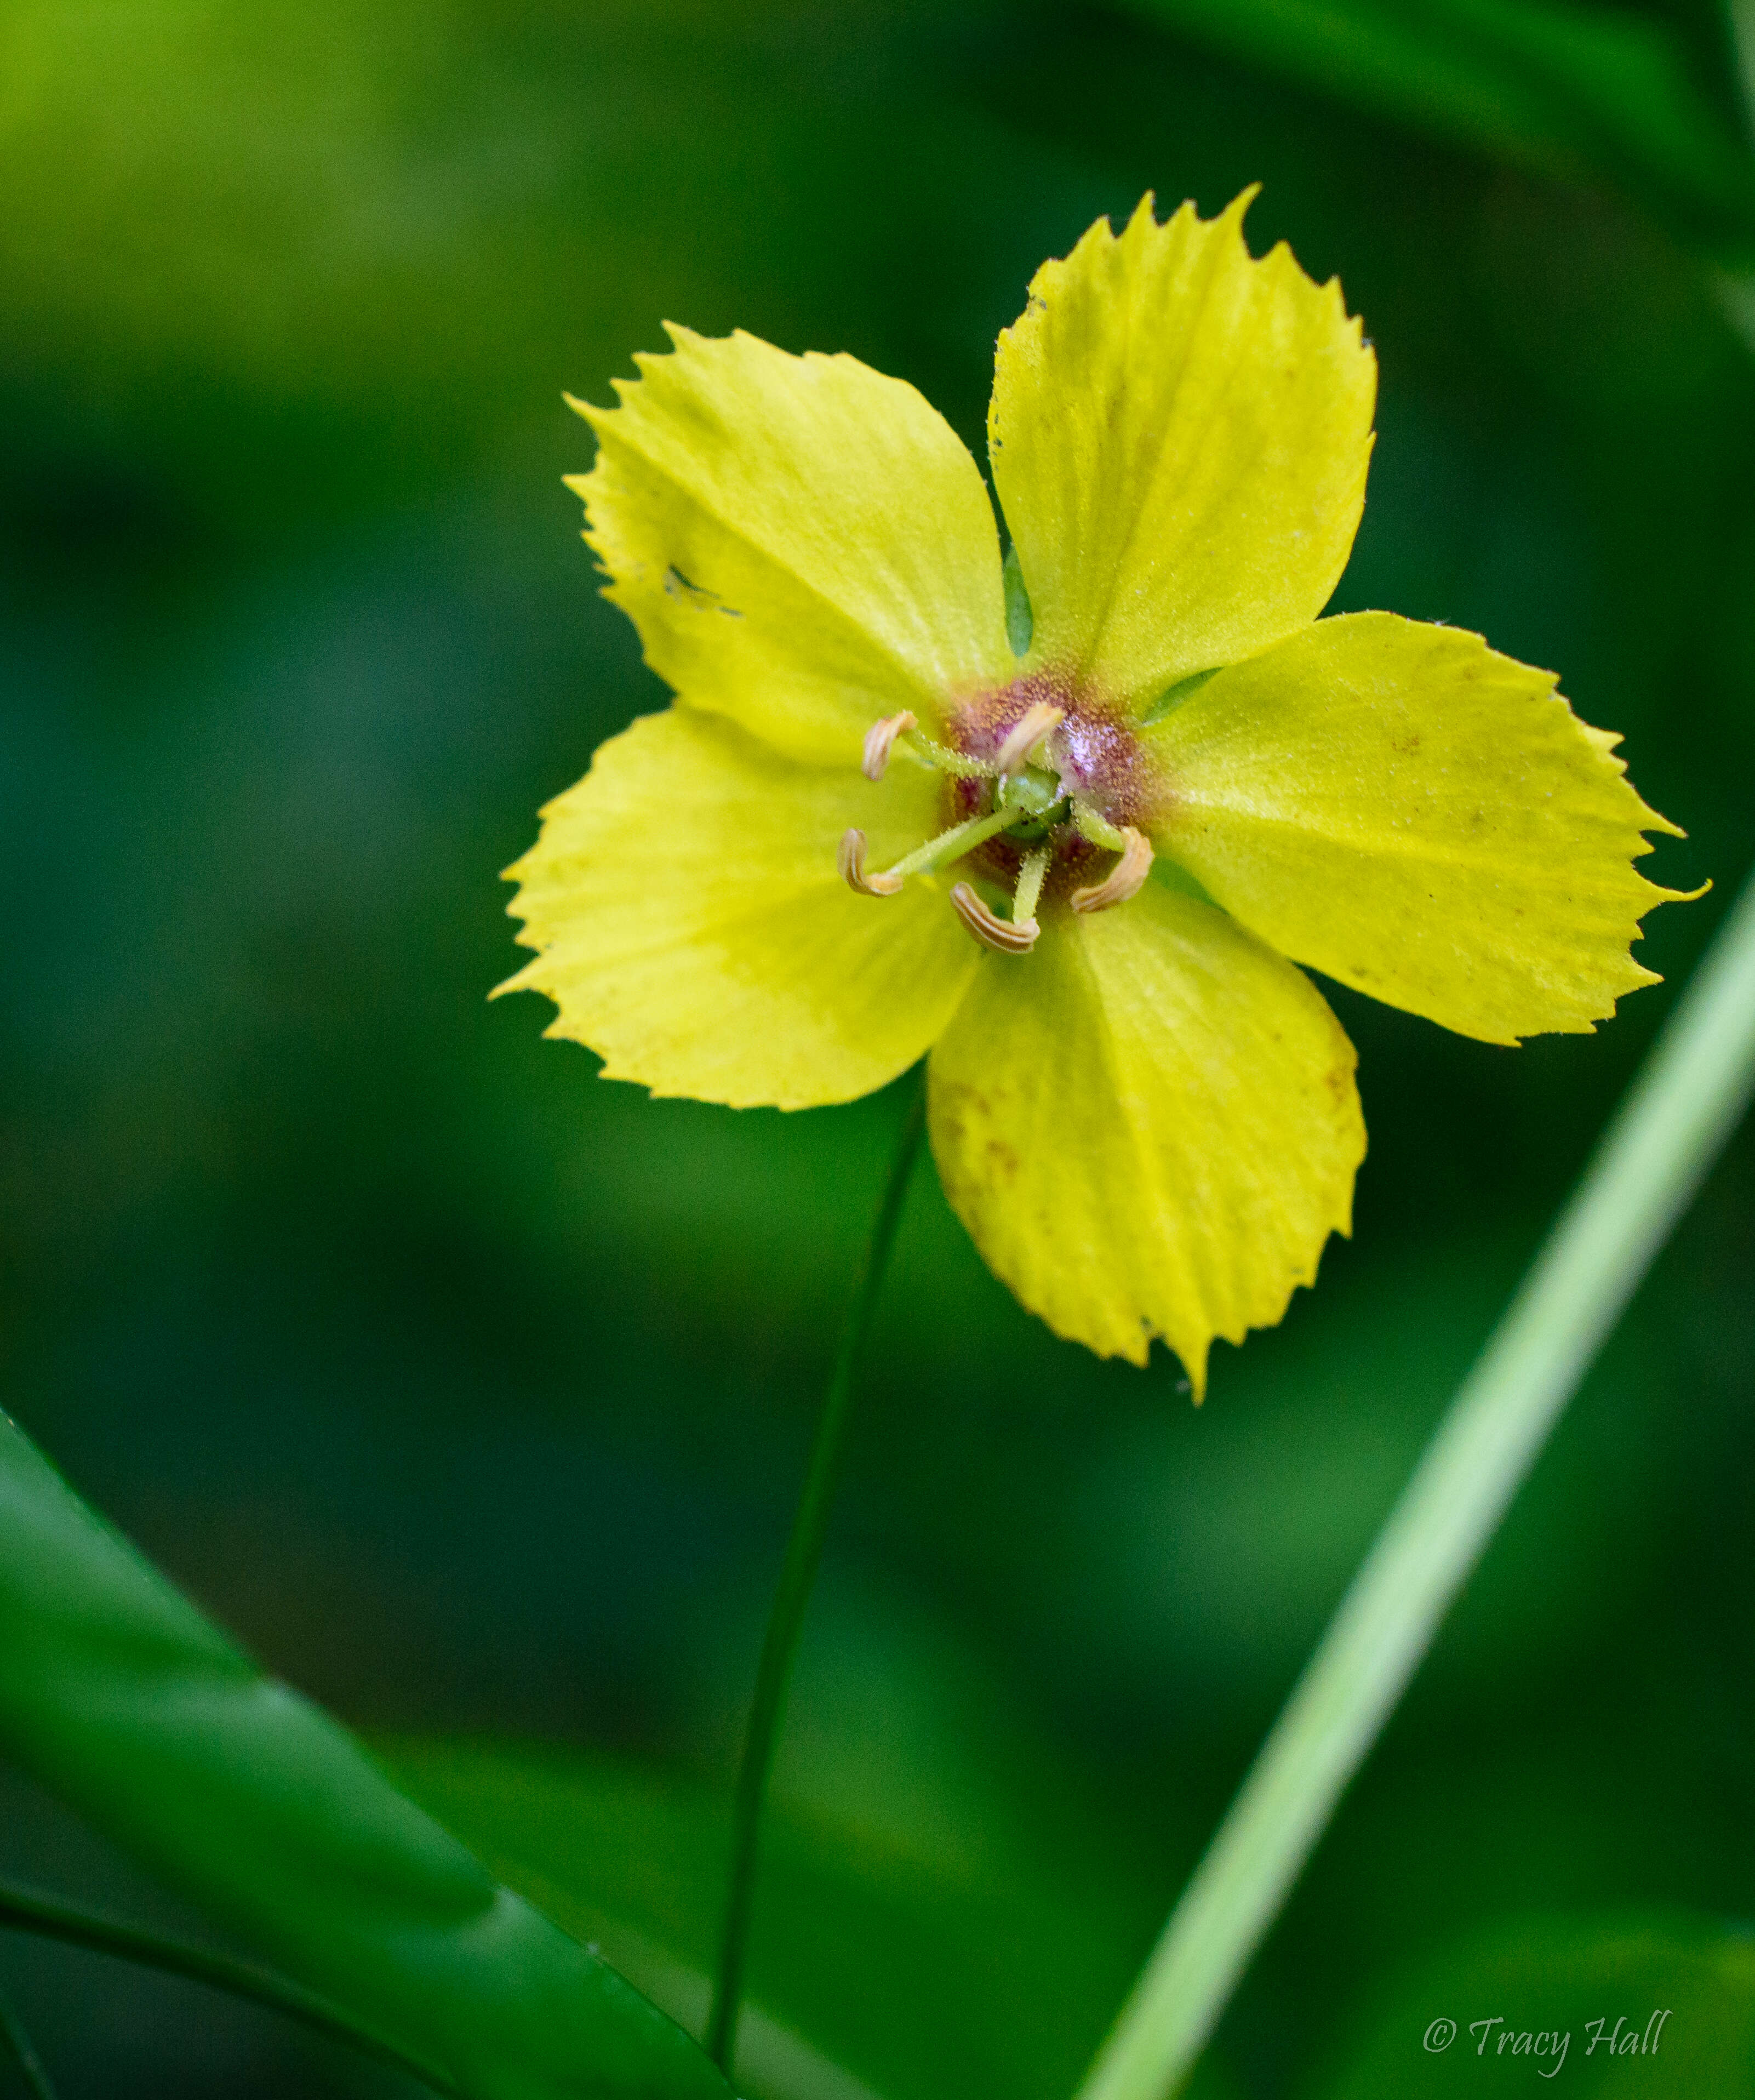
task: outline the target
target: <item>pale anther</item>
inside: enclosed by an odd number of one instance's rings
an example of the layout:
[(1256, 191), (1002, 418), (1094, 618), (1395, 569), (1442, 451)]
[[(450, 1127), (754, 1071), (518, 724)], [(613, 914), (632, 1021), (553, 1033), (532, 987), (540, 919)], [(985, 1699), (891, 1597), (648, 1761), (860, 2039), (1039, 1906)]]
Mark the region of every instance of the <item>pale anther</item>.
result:
[(1153, 849), (1144, 835), (1135, 827), (1125, 826), (1120, 828), (1125, 844), (1117, 863), (1103, 882), (1074, 890), (1069, 901), (1074, 912), (1091, 913), (1124, 902), (1135, 895), (1145, 882), (1154, 858)]
[(838, 867), (842, 876), (855, 892), (865, 896), (882, 897), (896, 894), (903, 886), (903, 877), (892, 873), (867, 872), (865, 866), (866, 838), (863, 831), (851, 827), (844, 833), (838, 851)]
[(877, 721), (867, 733), (864, 741), (862, 770), (874, 783), (883, 777), (897, 739), (917, 727), (917, 718), (913, 712), (906, 710)]
[(1007, 735), (997, 755), (998, 770), (1003, 776), (1022, 771), (1034, 748), (1065, 718), (1065, 710), (1052, 704), (1039, 701), (1031, 704)]
[(1027, 952), (1034, 946), (1040, 929), (1034, 919), (1017, 924), (997, 919), (968, 882), (959, 882), (950, 890), (950, 902), (964, 924), (977, 940), (1002, 954), (1017, 955)]

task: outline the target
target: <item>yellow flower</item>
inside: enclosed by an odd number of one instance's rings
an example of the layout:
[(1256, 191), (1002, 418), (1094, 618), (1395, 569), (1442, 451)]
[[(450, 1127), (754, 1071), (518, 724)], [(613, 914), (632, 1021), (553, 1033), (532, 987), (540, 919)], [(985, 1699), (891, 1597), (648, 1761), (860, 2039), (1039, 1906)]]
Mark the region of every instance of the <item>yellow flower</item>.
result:
[(787, 1108), (845, 1101), (885, 1084), (928, 1052), (930, 1138), (948, 1197), (996, 1273), (1059, 1334), (1141, 1363), (1160, 1335), (1202, 1389), (1210, 1339), (1277, 1321), (1332, 1231), (1347, 1232), (1365, 1138), (1350, 1042), (1299, 964), (1484, 1041), (1590, 1027), (1651, 975), (1629, 957), (1641, 912), (1667, 897), (1630, 865), (1666, 823), (1638, 797), (1607, 735), (1577, 721), (1549, 675), (1495, 654), (1476, 636), (1378, 612), (1319, 620), (1357, 531), (1372, 442), (1375, 364), (1334, 283), (1316, 286), (1283, 245), (1254, 261), (1241, 231), (1250, 192), (1210, 223), (1187, 205), (1160, 226), (1148, 196), (1118, 238), (1105, 219), (1034, 279), (1025, 314), (999, 339), (988, 433), (990, 470), (1012, 545), (1003, 566), (993, 505), (970, 454), (917, 391), (844, 355), (794, 357), (745, 333), (711, 341), (677, 328), (609, 411), (575, 404), (598, 435), (585, 535), (677, 703), (604, 744), (586, 778), (549, 806), (512, 908), (537, 957), (509, 982), (557, 1003), (553, 1025), (656, 1094)]

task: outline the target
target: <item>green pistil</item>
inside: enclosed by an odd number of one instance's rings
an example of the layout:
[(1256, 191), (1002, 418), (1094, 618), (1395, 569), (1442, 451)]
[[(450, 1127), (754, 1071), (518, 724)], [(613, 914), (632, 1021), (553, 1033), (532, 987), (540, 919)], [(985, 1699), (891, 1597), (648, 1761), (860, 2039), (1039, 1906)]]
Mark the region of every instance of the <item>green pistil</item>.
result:
[(996, 803), (1011, 816), (1005, 835), (1023, 844), (1043, 838), (1052, 827), (1065, 820), (1068, 814), (1067, 801), (1054, 776), (1030, 767), (1021, 774), (1000, 781), (996, 793)]

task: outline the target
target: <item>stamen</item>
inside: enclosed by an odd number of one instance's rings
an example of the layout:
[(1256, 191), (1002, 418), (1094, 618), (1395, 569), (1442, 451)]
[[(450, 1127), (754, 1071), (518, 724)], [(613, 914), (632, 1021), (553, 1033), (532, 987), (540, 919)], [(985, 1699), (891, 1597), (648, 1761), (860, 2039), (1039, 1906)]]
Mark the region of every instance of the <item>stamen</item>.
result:
[(1034, 748), (1065, 718), (1065, 710), (1049, 703), (1038, 701), (1031, 704), (1005, 737), (997, 755), (997, 767), (1002, 777), (1022, 771)]
[(1074, 890), (1070, 900), (1073, 910), (1082, 914), (1100, 911), (1134, 898), (1146, 880), (1154, 858), (1153, 849), (1143, 834), (1133, 826), (1119, 827), (1125, 844), (1119, 859), (1102, 883)]
[(892, 872), (868, 873), (865, 868), (866, 837), (863, 831), (851, 827), (844, 833), (838, 851), (838, 867), (842, 876), (857, 893), (875, 898), (896, 894), (904, 886), (902, 876)]
[(1122, 832), (1087, 804), (1074, 798), (1072, 804), (1072, 820), (1077, 830), (1088, 840), (1106, 850), (1119, 853), (1127, 849), (1127, 839)]
[(910, 735), (906, 748), (933, 770), (961, 779), (993, 778), (998, 770), (991, 761), (962, 754), (917, 730)]
[(889, 873), (899, 878), (932, 871), (959, 858), (1016, 821), (1016, 812), (1003, 808), (987, 815), (967, 819), (930, 840), (894, 864)]
[(990, 911), (968, 882), (959, 882), (950, 890), (950, 902), (967, 928), (978, 941), (1002, 954), (1016, 955), (1028, 952), (1034, 945), (1040, 929), (1034, 920), (1021, 924), (1001, 921)]
[(897, 739), (917, 727), (917, 718), (913, 712), (906, 710), (880, 720), (868, 731), (864, 741), (862, 770), (873, 783), (880, 780), (884, 773)]
[(1027, 854), (1024, 859), (1014, 896), (1011, 924), (1016, 928), (1034, 924), (1036, 910), (1052, 857), (1052, 849), (1045, 844)]

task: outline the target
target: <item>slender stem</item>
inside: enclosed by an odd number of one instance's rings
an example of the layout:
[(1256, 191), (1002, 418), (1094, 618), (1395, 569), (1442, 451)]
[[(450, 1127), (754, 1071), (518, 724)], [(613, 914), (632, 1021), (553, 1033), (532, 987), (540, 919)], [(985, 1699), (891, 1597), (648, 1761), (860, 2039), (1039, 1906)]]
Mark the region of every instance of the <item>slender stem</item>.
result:
[(271, 2009), (362, 2055), (399, 2071), (450, 2100), (465, 2100), (460, 2089), (434, 2071), (412, 2058), (325, 2001), (274, 1971), (115, 1921), (10, 1883), (0, 1882), (0, 1928), (30, 1933), (183, 1977)]
[(738, 1780), (729, 1891), (705, 2047), (715, 2062), (729, 2075), (744, 1974), (761, 1815), (796, 1646), (820, 1557), (853, 1398), (855, 1378), (924, 1133), (925, 1110), (924, 1074), (916, 1076), (852, 1301), (848, 1308), (761, 1652)]
[(1568, 1399), (1742, 1114), (1755, 1083), (1755, 878), (1752, 878), (1601, 1141), (1595, 1156), (1362, 1566), (1186, 1890), (1081, 2092), (1080, 2100), (1166, 2100), (1179, 2089), (1350, 1780), (1375, 1740)]
[(56, 2100), (55, 2087), (24, 2026), (5, 1993), (0, 1991), (0, 2051), (12, 2058), (34, 2100)]

